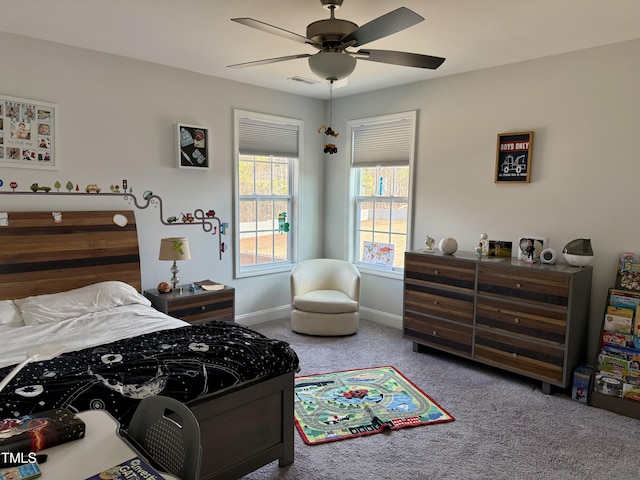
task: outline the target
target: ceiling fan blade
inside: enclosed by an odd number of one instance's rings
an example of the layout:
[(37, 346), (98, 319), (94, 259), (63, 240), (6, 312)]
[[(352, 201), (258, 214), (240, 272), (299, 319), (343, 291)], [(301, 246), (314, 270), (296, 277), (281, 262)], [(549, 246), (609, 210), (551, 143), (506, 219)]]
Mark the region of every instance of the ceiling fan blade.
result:
[(296, 59), (302, 58), (306, 58), (311, 56), (311, 54), (296, 54), (298, 55), (293, 55), (273, 58), (260, 60), (228, 65), (228, 67), (235, 68), (240, 68), (256, 66), (274, 63)]
[(231, 20), (238, 23), (272, 34), (300, 43), (312, 45), (318, 49), (322, 46), (308, 38), (290, 31), (271, 25), (261, 21), (250, 18), (232, 18)]
[(423, 21), (424, 18), (406, 7), (401, 7), (375, 19), (367, 23), (341, 39), (342, 44), (355, 40), (354, 46), (359, 46), (401, 31)]
[(375, 62), (391, 64), (412, 67), (432, 69), (437, 69), (445, 60), (445, 58), (406, 52), (383, 50), (360, 50), (355, 53), (356, 58)]

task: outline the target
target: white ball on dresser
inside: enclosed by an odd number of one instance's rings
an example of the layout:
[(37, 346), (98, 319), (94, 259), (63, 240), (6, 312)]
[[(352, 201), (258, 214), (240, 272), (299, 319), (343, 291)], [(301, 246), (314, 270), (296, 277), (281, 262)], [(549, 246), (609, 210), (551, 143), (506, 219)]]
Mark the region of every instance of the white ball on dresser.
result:
[(438, 247), (443, 254), (451, 255), (457, 251), (458, 246), (457, 242), (454, 238), (450, 237), (445, 237), (440, 240)]

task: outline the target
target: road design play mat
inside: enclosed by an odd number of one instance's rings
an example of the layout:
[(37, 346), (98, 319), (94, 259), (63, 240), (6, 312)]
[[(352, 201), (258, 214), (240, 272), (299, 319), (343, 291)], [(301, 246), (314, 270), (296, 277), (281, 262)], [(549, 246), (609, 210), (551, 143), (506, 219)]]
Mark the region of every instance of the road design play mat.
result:
[(379, 367), (297, 377), (295, 381), (295, 424), (304, 441), (310, 445), (377, 433), (387, 429), (393, 430), (408, 427), (453, 421), (453, 417), (392, 366)]

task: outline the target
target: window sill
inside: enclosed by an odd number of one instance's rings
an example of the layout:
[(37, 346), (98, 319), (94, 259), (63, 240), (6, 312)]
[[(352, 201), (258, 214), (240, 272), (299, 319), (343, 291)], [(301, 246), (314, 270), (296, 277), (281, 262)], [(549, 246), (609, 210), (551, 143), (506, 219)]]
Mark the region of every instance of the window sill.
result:
[(245, 278), (271, 274), (285, 272), (290, 272), (295, 264), (289, 263), (283, 263), (281, 264), (265, 266), (257, 266), (249, 268), (244, 269), (235, 273), (235, 278)]
[(404, 270), (395, 268), (392, 270), (388, 270), (380, 268), (373, 267), (362, 263), (356, 263), (355, 265), (362, 274), (384, 277), (402, 280), (404, 277)]

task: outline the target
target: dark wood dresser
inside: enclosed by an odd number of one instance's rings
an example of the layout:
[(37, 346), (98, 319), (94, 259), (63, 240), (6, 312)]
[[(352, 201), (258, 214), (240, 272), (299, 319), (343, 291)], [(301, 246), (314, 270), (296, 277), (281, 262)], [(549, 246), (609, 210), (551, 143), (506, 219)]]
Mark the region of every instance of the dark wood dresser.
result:
[(512, 258), (484, 257), (480, 261), (474, 253), (457, 252), (453, 255), (444, 255), (439, 252), (428, 253), (414, 251), (405, 253), (403, 324), (403, 335), (414, 342), (414, 350), (418, 351), (422, 346), (438, 349), (539, 380), (545, 393), (550, 393), (552, 385), (564, 388), (570, 385), (574, 368), (585, 361), (592, 273), (592, 267), (579, 268), (561, 264), (554, 265), (532, 264)]

